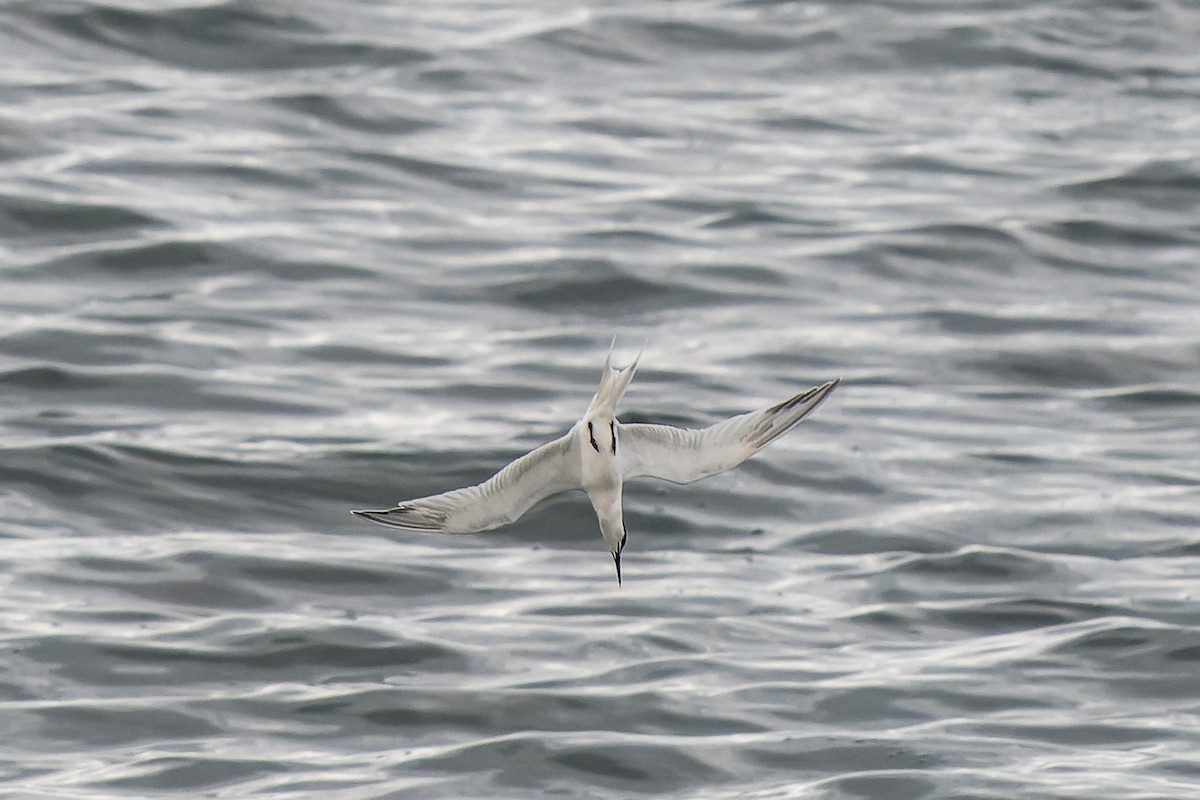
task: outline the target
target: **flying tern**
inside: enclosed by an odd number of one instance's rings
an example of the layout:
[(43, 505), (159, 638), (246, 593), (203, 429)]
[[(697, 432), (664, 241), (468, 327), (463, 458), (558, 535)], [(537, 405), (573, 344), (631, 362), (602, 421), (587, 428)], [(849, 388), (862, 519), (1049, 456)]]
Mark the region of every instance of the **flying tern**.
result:
[(564, 491), (583, 489), (590, 499), (621, 583), (621, 554), (628, 540), (623, 518), (622, 491), (625, 480), (650, 476), (683, 485), (734, 468), (800, 422), (830, 394), (841, 379), (831, 380), (774, 405), (727, 419), (703, 429), (687, 429), (655, 424), (624, 424), (616, 419), (616, 408), (634, 375), (642, 353), (624, 368), (613, 368), (610, 348), (597, 390), (584, 416), (564, 435), (511, 462), (484, 483), (406, 502), (385, 510), (356, 510), (351, 513), (377, 523), (411, 531), (459, 534), (486, 531), (515, 521), (542, 499)]

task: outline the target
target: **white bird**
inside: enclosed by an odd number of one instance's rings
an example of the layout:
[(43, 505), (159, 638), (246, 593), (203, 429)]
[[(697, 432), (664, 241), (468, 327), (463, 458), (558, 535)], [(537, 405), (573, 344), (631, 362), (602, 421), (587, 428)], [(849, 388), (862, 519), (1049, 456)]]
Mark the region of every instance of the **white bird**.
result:
[(354, 510), (356, 515), (381, 524), (414, 531), (449, 533), (476, 533), (512, 523), (542, 499), (567, 490), (583, 489), (589, 496), (621, 582), (621, 553), (628, 539), (623, 520), (622, 489), (626, 479), (651, 476), (683, 485), (733, 468), (796, 425), (826, 398), (841, 380), (834, 379), (774, 405), (731, 418), (702, 429), (683, 429), (665, 425), (623, 424), (616, 419), (616, 407), (634, 375), (641, 353), (624, 369), (613, 368), (610, 347), (598, 388), (584, 416), (564, 435), (513, 461), (481, 484), (404, 502), (387, 510)]

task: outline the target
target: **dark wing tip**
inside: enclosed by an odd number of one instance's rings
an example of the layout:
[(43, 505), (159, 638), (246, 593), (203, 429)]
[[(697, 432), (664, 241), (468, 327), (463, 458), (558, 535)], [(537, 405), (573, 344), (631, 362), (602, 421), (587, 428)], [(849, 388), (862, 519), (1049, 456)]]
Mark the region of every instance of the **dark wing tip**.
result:
[(814, 391), (824, 396), (829, 394), (841, 384), (842, 378), (838, 377), (828, 381), (815, 389)]
[(383, 524), (395, 524), (385, 518), (390, 512), (386, 510), (352, 510), (351, 513), (358, 517)]
[(840, 383), (841, 378), (836, 378), (821, 385), (809, 389), (777, 404), (765, 410), (749, 437), (760, 448), (797, 424), (813, 412)]
[(772, 413), (790, 410), (809, 401), (816, 396), (823, 398), (840, 384), (841, 378), (839, 377), (805, 391), (779, 403), (769, 409)]
[(402, 505), (391, 509), (381, 510), (351, 510), (354, 515), (383, 525), (412, 530), (436, 531), (441, 530), (445, 522), (445, 515), (430, 511), (419, 509), (409, 505)]

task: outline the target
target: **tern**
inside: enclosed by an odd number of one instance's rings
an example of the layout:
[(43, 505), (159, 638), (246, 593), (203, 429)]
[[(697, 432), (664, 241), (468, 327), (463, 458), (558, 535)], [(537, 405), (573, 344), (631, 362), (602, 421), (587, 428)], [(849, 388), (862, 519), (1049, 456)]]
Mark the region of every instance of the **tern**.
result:
[(353, 510), (354, 515), (388, 526), (413, 531), (459, 534), (481, 532), (514, 522), (542, 499), (565, 491), (583, 489), (587, 494), (598, 518), (601, 534), (612, 555), (619, 585), (621, 581), (621, 554), (628, 540), (623, 518), (622, 491), (625, 480), (649, 476), (683, 485), (731, 469), (798, 424), (838, 386), (840, 379), (831, 380), (776, 404), (699, 429), (687, 429), (655, 424), (624, 424), (616, 419), (616, 408), (634, 375), (642, 352), (625, 368), (612, 367), (614, 341), (604, 365), (598, 388), (584, 416), (566, 434), (513, 461), (489, 479), (477, 485), (403, 502), (387, 510)]

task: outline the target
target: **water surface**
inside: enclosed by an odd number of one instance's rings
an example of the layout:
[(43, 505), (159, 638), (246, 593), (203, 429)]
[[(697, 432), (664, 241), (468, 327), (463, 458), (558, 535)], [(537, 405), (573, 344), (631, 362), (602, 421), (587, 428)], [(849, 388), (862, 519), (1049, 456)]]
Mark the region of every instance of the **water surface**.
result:
[[(1198, 529), (1200, 98), (1196, 10), (1184, 3), (903, 2), (832, 5), (756, 2), (585, 5), (217, 2), (114, 3), (9, 2), (0, 18), (0, 618), (0, 782), (18, 797), (665, 798), (1193, 798), (1200, 779)], [(347, 513), (476, 481), (567, 428), (586, 406), (613, 334), (625, 359), (649, 341), (622, 419), (700, 426), (840, 375), (844, 385), (808, 422), (738, 470), (687, 488), (644, 481), (627, 488), (626, 585), (618, 589), (590, 507), (580, 494), (551, 499), (511, 528), (471, 538), (392, 533)]]

